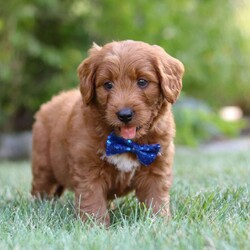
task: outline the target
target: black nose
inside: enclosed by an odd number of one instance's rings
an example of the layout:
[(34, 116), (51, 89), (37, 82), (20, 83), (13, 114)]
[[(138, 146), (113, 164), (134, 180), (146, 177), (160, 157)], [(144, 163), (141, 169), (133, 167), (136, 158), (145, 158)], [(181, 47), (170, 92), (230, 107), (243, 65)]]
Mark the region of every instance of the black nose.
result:
[(119, 110), (116, 114), (120, 121), (125, 122), (123, 123), (127, 123), (131, 121), (133, 117), (134, 113), (134, 111), (132, 109), (128, 108), (124, 108), (120, 110)]

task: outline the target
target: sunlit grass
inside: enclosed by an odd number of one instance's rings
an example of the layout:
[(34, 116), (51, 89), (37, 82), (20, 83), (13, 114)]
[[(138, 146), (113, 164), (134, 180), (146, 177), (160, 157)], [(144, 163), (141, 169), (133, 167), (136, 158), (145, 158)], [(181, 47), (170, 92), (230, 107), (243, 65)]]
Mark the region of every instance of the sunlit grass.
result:
[(207, 154), (201, 151), (182, 151), (177, 151), (175, 163), (175, 179), (171, 193), (171, 200), (172, 220), (167, 222), (161, 218), (152, 215), (143, 205), (139, 205), (133, 195), (115, 201), (115, 208), (110, 211), (112, 226), (108, 229), (101, 227), (90, 221), (84, 224), (77, 218), (73, 203), (73, 194), (68, 192), (61, 199), (54, 201), (33, 201), (29, 195), (31, 176), (28, 162), (16, 163), (1, 162), (0, 168), (0, 249), (206, 249), (248, 249), (250, 237), (250, 190), (249, 186), (250, 162), (250, 156), (248, 152), (216, 154)]

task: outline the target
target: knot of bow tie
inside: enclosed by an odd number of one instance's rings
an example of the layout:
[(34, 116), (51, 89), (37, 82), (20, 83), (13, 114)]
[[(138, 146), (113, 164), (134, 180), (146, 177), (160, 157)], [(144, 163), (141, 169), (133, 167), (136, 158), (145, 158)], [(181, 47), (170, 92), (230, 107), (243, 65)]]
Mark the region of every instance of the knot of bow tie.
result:
[(160, 144), (148, 144), (140, 145), (136, 143), (129, 139), (125, 139), (117, 136), (112, 132), (108, 137), (106, 143), (106, 155), (109, 156), (117, 154), (128, 153), (128, 152), (133, 153), (136, 155), (140, 163), (146, 166), (150, 165), (156, 158), (160, 150)]

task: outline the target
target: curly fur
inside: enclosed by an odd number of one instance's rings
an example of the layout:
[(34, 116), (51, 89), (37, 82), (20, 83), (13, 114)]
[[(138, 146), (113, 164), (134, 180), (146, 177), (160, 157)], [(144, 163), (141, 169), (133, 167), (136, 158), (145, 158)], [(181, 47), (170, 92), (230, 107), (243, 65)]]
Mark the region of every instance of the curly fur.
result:
[[(59, 94), (47, 103), (42, 105), (36, 116), (36, 120), (33, 126), (33, 143), (32, 166), (33, 177), (32, 186), (32, 194), (36, 196), (60, 196), (65, 188), (74, 190), (76, 208), (79, 208), (84, 220), (89, 213), (108, 226), (110, 220), (107, 211), (108, 201), (134, 190), (138, 200), (153, 208), (155, 214), (160, 210), (162, 215), (170, 217), (169, 200), (169, 191), (172, 181), (172, 166), (174, 154), (174, 145), (175, 127), (171, 107), (178, 97), (182, 87), (182, 79), (184, 68), (181, 62), (167, 54), (162, 48), (135, 41), (123, 41), (109, 43), (102, 47), (95, 45), (90, 49), (89, 57), (80, 64), (78, 71), (80, 82), (80, 90), (73, 90)], [(134, 140), (138, 143), (161, 143), (161, 154), (149, 167), (141, 166), (134, 155), (128, 153), (108, 159), (105, 155), (105, 145), (108, 134), (113, 131), (119, 135), (123, 126), (138, 127)], [(125, 124), (117, 118), (116, 112), (125, 107), (133, 109), (135, 114), (129, 124)], [(138, 79), (146, 79), (149, 84), (144, 88), (139, 88), (137, 84)], [(106, 81), (111, 81), (114, 87), (109, 91), (103, 86)]]

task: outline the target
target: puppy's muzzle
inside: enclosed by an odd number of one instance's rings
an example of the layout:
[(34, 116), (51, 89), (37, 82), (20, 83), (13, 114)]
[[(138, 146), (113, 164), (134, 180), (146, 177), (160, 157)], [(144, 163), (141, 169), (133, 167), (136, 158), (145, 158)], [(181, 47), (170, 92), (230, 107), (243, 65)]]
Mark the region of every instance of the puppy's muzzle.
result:
[(116, 114), (118, 118), (118, 119), (124, 123), (128, 123), (132, 120), (134, 115), (134, 111), (130, 108), (122, 108), (124, 109), (119, 110)]

